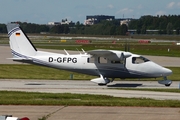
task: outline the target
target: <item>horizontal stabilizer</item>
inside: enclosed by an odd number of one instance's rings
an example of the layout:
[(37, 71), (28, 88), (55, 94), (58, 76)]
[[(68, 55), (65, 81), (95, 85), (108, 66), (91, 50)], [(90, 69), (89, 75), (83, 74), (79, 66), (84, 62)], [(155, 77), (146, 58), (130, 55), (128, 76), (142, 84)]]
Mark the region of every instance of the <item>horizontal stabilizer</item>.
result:
[(6, 58), (9, 59), (16, 61), (20, 61), (23, 60), (32, 61), (32, 59), (28, 58), (24, 58), (18, 57), (20, 58)]

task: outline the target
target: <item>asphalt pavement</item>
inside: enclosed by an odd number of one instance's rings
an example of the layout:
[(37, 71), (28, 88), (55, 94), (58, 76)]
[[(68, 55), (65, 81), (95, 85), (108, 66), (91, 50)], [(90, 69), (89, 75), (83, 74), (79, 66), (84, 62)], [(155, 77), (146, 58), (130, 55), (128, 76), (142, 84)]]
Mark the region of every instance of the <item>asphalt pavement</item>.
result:
[[(127, 120), (153, 120), (151, 119), (158, 120), (179, 120), (180, 116), (180, 108), (166, 108), (144, 107), (102, 107), (98, 106), (94, 107), (84, 106), (37, 106), (1, 105), (0, 108), (0, 115), (12, 115), (20, 118), (23, 117), (27, 117), (33, 120), (37, 120), (45, 116), (48, 116), (47, 120), (101, 120), (99, 119), (108, 120), (118, 120), (122, 119)], [(107, 86), (99, 86), (89, 81), (77, 81), (63, 80), (55, 81), (49, 80), (51, 81), (45, 80), (16, 80), (4, 79), (0, 81), (0, 90), (17, 91), (38, 92), (61, 93), (66, 93), (93, 94), (100, 94), (109, 95), (117, 97), (142, 98), (149, 98), (161, 100), (180, 100), (180, 93), (155, 92), (147, 91), (119, 90), (115, 88), (139, 88), (137, 89), (146, 88), (160, 88), (162, 89), (167, 88), (162, 85), (160, 85), (155, 81), (146, 81), (148, 82), (140, 81), (115, 81)], [(167, 67), (180, 67), (180, 57), (172, 57), (150, 56), (144, 56), (160, 65)], [(0, 64), (24, 64), (16, 62), (6, 58), (12, 58), (11, 51), (9, 46), (0, 46)], [(174, 82), (169, 88), (179, 89), (179, 82)], [(61, 50), (46, 50), (44, 51), (49, 51), (59, 53), (66, 53)], [(79, 51), (67, 51), (71, 54), (79, 54)], [(41, 49), (39, 50), (43, 50), (45, 49)]]

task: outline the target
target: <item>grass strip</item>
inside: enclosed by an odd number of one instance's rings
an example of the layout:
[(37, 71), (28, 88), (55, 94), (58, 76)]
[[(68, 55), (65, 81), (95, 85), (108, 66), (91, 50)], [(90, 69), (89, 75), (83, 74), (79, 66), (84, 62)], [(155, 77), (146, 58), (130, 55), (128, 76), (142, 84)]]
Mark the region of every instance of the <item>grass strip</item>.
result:
[[(73, 74), (73, 79), (76, 80), (89, 80), (95, 78), (96, 78), (96, 76), (92, 76), (83, 74), (76, 73), (62, 70), (55, 69), (41, 66), (34, 65), (20, 64), (1, 64), (0, 67), (0, 79), (37, 79), (54, 80), (67, 80), (71, 79), (71, 75)], [(168, 76), (168, 79), (175, 81), (176, 81), (180, 80), (180, 75), (179, 77), (180, 71), (180, 67), (170, 67), (169, 70), (170, 68), (173, 72), (174, 73), (170, 76)], [(140, 80), (145, 80), (154, 81), (161, 80), (164, 78), (156, 78), (158, 79), (151, 78), (153, 79), (147, 78), (149, 79), (142, 79)], [(139, 79), (126, 79), (128, 80), (132, 80), (139, 81)], [(117, 80), (119, 80), (118, 78)]]
[(112, 88), (110, 89), (124, 90), (130, 90), (143, 91), (148, 91), (161, 92), (167, 92), (180, 93), (180, 89), (167, 89), (163, 88), (165, 89), (160, 88), (162, 89), (156, 88)]
[(0, 91), (0, 98), (1, 96), (0, 103), (2, 105), (55, 105), (74, 106), (131, 106), (150, 107), (180, 107), (180, 101), (176, 100), (156, 100), (144, 98), (125, 98), (115, 97), (103, 95), (92, 95), (82, 94), (58, 93), (46, 93), (26, 92), (6, 91)]
[[(153, 44), (147, 44), (133, 43), (129, 43), (129, 48), (130, 52), (137, 54), (144, 55), (164, 56), (179, 57), (180, 55), (180, 47), (176, 45), (171, 44), (173, 43), (166, 45), (161, 45), (161, 43)], [(114, 44), (110, 43), (108, 44), (104, 44), (103, 42), (101, 43), (83, 44), (73, 44), (73, 47), (72, 44), (66, 44), (64, 47), (63, 44), (50, 44), (40, 45), (42, 44), (37, 45), (38, 48), (50, 49), (54, 49), (63, 50), (63, 49), (70, 50), (77, 50), (77, 49), (81, 50), (83, 48), (85, 51), (97, 49), (102, 49), (119, 50), (124, 51), (125, 49), (125, 43), (120, 43)], [(36, 46), (36, 44), (34, 45)]]
[(93, 78), (93, 76), (86, 75), (72, 72), (70, 72), (62, 70), (56, 69), (40, 66), (34, 65), (20, 64), (1, 64), (0, 67), (0, 79), (37, 79), (54, 80), (68, 80), (72, 78), (70, 77), (73, 73), (73, 79), (76, 80), (88, 80)]

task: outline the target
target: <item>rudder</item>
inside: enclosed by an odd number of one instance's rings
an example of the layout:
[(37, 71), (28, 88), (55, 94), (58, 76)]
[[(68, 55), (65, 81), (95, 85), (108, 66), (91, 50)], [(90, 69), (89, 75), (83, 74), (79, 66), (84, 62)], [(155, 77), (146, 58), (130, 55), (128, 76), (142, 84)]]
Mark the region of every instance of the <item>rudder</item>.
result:
[(13, 57), (25, 57), (32, 56), (36, 55), (36, 52), (37, 50), (26, 35), (23, 31), (19, 25), (20, 24), (12, 23), (8, 23), (7, 26), (8, 34), (9, 38), (10, 42), (9, 40), (10, 47), (12, 51)]

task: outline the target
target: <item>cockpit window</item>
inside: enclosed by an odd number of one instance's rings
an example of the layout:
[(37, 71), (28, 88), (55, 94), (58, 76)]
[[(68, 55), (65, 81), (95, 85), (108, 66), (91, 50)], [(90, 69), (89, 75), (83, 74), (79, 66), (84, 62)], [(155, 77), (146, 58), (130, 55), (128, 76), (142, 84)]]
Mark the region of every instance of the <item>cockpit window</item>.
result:
[(132, 63), (135, 64), (139, 64), (150, 61), (148, 59), (141, 56), (139, 57), (132, 57)]

